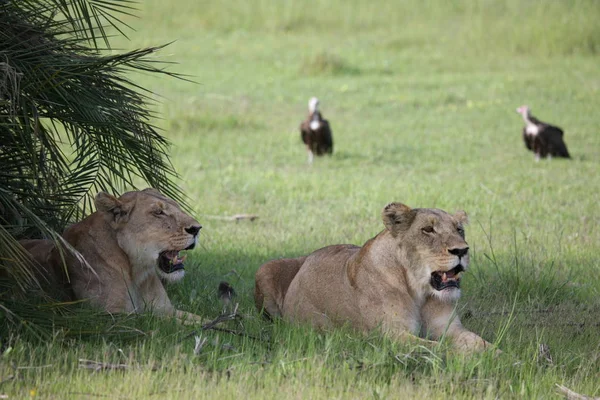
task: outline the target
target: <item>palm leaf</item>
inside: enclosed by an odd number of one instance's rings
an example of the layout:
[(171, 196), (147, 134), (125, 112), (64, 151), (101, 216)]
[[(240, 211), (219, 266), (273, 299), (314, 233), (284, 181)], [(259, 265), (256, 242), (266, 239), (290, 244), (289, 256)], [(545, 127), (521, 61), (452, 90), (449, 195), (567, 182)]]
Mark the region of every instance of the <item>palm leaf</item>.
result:
[[(186, 206), (185, 198), (174, 182), (178, 176), (168, 158), (169, 143), (151, 123), (155, 116), (151, 111), (151, 93), (131, 80), (132, 71), (141, 71), (183, 78), (168, 71), (153, 57), (163, 46), (140, 49), (120, 54), (105, 54), (99, 43), (110, 49), (107, 28), (122, 34), (127, 25), (119, 19), (136, 11), (133, 2), (125, 0), (6, 0), (0, 3), (0, 255), (0, 276), (8, 275), (16, 288), (23, 290), (37, 284), (32, 266), (18, 240), (24, 238), (47, 238), (66, 248), (59, 235), (67, 224), (77, 221), (92, 211), (93, 195), (102, 190), (117, 194), (141, 181), (160, 190)], [(7, 298), (0, 291), (0, 303)]]

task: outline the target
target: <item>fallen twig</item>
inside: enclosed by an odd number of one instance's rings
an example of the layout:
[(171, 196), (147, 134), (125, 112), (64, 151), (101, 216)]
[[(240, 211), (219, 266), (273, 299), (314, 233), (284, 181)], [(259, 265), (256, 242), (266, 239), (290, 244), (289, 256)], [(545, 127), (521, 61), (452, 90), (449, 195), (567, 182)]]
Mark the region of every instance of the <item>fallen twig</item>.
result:
[(235, 222), (239, 222), (240, 220), (244, 220), (246, 219), (251, 221), (252, 222), (255, 220), (259, 218), (259, 216), (255, 214), (234, 214), (236, 215), (228, 216), (204, 215), (203, 217), (210, 219), (229, 221)]
[(270, 341), (251, 335), (244, 333), (246, 332), (241, 332), (224, 328), (220, 328), (214, 327), (216, 328), (212, 328), (212, 330), (228, 333), (237, 336), (245, 337), (253, 340), (258, 341), (269, 344), (270, 346)]
[(206, 343), (208, 339), (207, 338), (203, 338), (200, 336), (195, 336), (195, 340), (194, 355), (199, 355), (199, 354)]
[(543, 343), (540, 343), (538, 347), (538, 360), (543, 360), (547, 363), (551, 365), (553, 364), (553, 360), (552, 356), (550, 352), (549, 346)]
[(217, 325), (221, 323), (238, 319), (242, 318), (241, 317), (237, 312), (239, 304), (236, 303), (235, 307), (231, 313), (223, 314), (219, 315), (216, 319), (201, 326), (202, 331), (203, 330), (208, 330), (213, 328)]
[[(234, 335), (249, 338), (249, 339), (266, 343), (270, 346), (270, 342), (261, 338), (238, 331), (233, 330), (225, 328), (218, 327), (219, 324), (229, 321), (242, 319), (242, 316), (237, 312), (239, 304), (236, 303), (235, 307), (231, 313), (222, 314), (213, 320), (205, 324), (200, 327), (200, 331), (207, 330), (211, 330), (228, 333)], [(180, 343), (189, 338), (193, 336), (198, 336), (198, 330), (194, 330), (188, 334), (181, 339)]]
[[(238, 304), (236, 304), (232, 312), (219, 315), (218, 317), (211, 321), (201, 326), (199, 330), (217, 330), (216, 326), (224, 322), (240, 319), (241, 317), (237, 312)], [(196, 329), (184, 337), (180, 342), (187, 339), (192, 336), (197, 336), (198, 332)]]
[(48, 365), (34, 366), (20, 366), (16, 367), (16, 370), (22, 370), (35, 369), (39, 369), (48, 368), (53, 366), (53, 364), (46, 364)]
[(103, 394), (95, 393), (75, 392), (67, 392), (67, 394), (72, 394), (81, 396), (82, 395), (88, 397), (103, 397), (101, 398), (107, 397), (119, 399), (128, 399), (129, 397), (115, 395), (113, 394)]
[(131, 367), (125, 364), (113, 364), (100, 362), (92, 360), (79, 359), (79, 368), (90, 369), (94, 372), (104, 371), (111, 370), (127, 370)]
[(592, 397), (580, 394), (577, 393), (562, 385), (558, 384), (556, 384), (557, 388), (557, 391), (562, 394), (569, 400), (600, 400), (600, 397)]

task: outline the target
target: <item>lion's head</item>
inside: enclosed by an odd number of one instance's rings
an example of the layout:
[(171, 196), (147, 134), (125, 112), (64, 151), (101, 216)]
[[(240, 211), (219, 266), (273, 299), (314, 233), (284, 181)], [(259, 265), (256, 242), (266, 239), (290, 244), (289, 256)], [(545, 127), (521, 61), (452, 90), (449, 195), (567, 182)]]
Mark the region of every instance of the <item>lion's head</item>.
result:
[(196, 244), (201, 225), (193, 218), (184, 212), (175, 201), (163, 195), (155, 189), (144, 189), (146, 190), (128, 192), (117, 198), (104, 192), (99, 193), (95, 199), (97, 211), (107, 220), (120, 247), (127, 256), (133, 268), (150, 273), (154, 270), (162, 280), (168, 282), (175, 282), (181, 280), (184, 276), (184, 263), (185, 256), (180, 256), (180, 251), (194, 248)]
[(445, 301), (455, 301), (460, 295), (460, 281), (462, 272), (466, 270), (469, 264), (468, 245), (465, 239), (464, 226), (468, 221), (465, 211), (460, 211), (453, 215), (438, 209), (425, 209), (421, 208), (413, 209), (403, 204), (397, 203), (391, 203), (382, 210), (382, 218), (385, 225), (397, 244), (397, 252), (413, 281), (428, 296), (435, 296)]

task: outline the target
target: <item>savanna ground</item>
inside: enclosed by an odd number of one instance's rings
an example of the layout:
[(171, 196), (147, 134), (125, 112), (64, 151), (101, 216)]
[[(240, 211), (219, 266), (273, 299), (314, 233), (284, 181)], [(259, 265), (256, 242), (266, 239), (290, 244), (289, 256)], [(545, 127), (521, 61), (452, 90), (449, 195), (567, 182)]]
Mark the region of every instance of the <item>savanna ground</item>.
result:
[[(55, 340), (40, 341), (26, 335), (13, 339), (1, 358), (0, 393), (12, 398), (165, 398), (547, 398), (555, 395), (555, 383), (563, 384), (579, 392), (600, 397), (600, 207), (599, 203), (600, 125), (600, 4), (595, 1), (372, 1), (233, 1), (225, 2), (148, 0), (139, 5), (139, 19), (125, 19), (137, 30), (114, 46), (129, 49), (178, 40), (162, 52), (163, 59), (180, 63), (171, 70), (191, 75), (199, 84), (140, 75), (139, 82), (163, 97), (157, 109), (163, 119), (155, 121), (173, 143), (171, 155), (194, 211), (203, 225), (200, 247), (189, 254), (185, 283), (168, 289), (178, 307), (214, 318), (222, 311), (215, 292), (219, 281), (227, 280), (236, 288), (244, 325), (228, 325), (268, 342), (212, 331), (201, 332), (208, 341), (198, 356), (194, 354), (193, 328), (145, 316), (125, 321), (142, 332), (134, 338), (120, 334), (83, 340), (67, 339), (58, 331)], [(377, 335), (361, 336), (344, 329), (324, 333), (261, 319), (255, 311), (252, 296), (255, 270), (268, 259), (305, 254), (325, 245), (340, 243), (362, 244), (381, 230), (380, 209), (391, 200), (417, 207), (436, 207), (451, 211), (465, 209), (471, 218), (466, 235), (472, 251), (471, 268), (465, 278), (459, 312), (464, 324), (505, 351), (499, 358), (488, 354), (462, 358), (441, 345), (434, 353), (393, 343)], [(514, 109), (526, 103), (540, 119), (562, 126), (573, 159), (536, 162), (521, 141), (522, 120)], [(310, 96), (318, 96), (334, 133), (335, 153), (309, 166), (297, 129)], [(126, 371), (91, 372), (78, 367), (78, 358), (129, 366)], [(259, 214), (259, 220), (231, 223), (214, 217), (240, 213)], [(537, 353), (540, 343), (549, 346), (552, 363)]]

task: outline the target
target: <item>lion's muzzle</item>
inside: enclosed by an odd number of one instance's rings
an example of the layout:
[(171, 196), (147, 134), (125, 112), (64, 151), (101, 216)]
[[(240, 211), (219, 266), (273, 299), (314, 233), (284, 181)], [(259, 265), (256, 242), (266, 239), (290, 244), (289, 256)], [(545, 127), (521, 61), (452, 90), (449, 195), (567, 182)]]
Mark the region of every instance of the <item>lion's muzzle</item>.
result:
[(432, 287), (436, 290), (441, 291), (445, 289), (450, 289), (454, 288), (459, 289), (460, 285), (461, 274), (465, 269), (462, 264), (458, 264), (457, 266), (452, 269), (448, 271), (434, 271), (431, 275), (430, 283)]
[(160, 269), (164, 272), (168, 274), (184, 269), (184, 263), (186, 256), (180, 256), (179, 251), (165, 251), (160, 253), (158, 263)]

